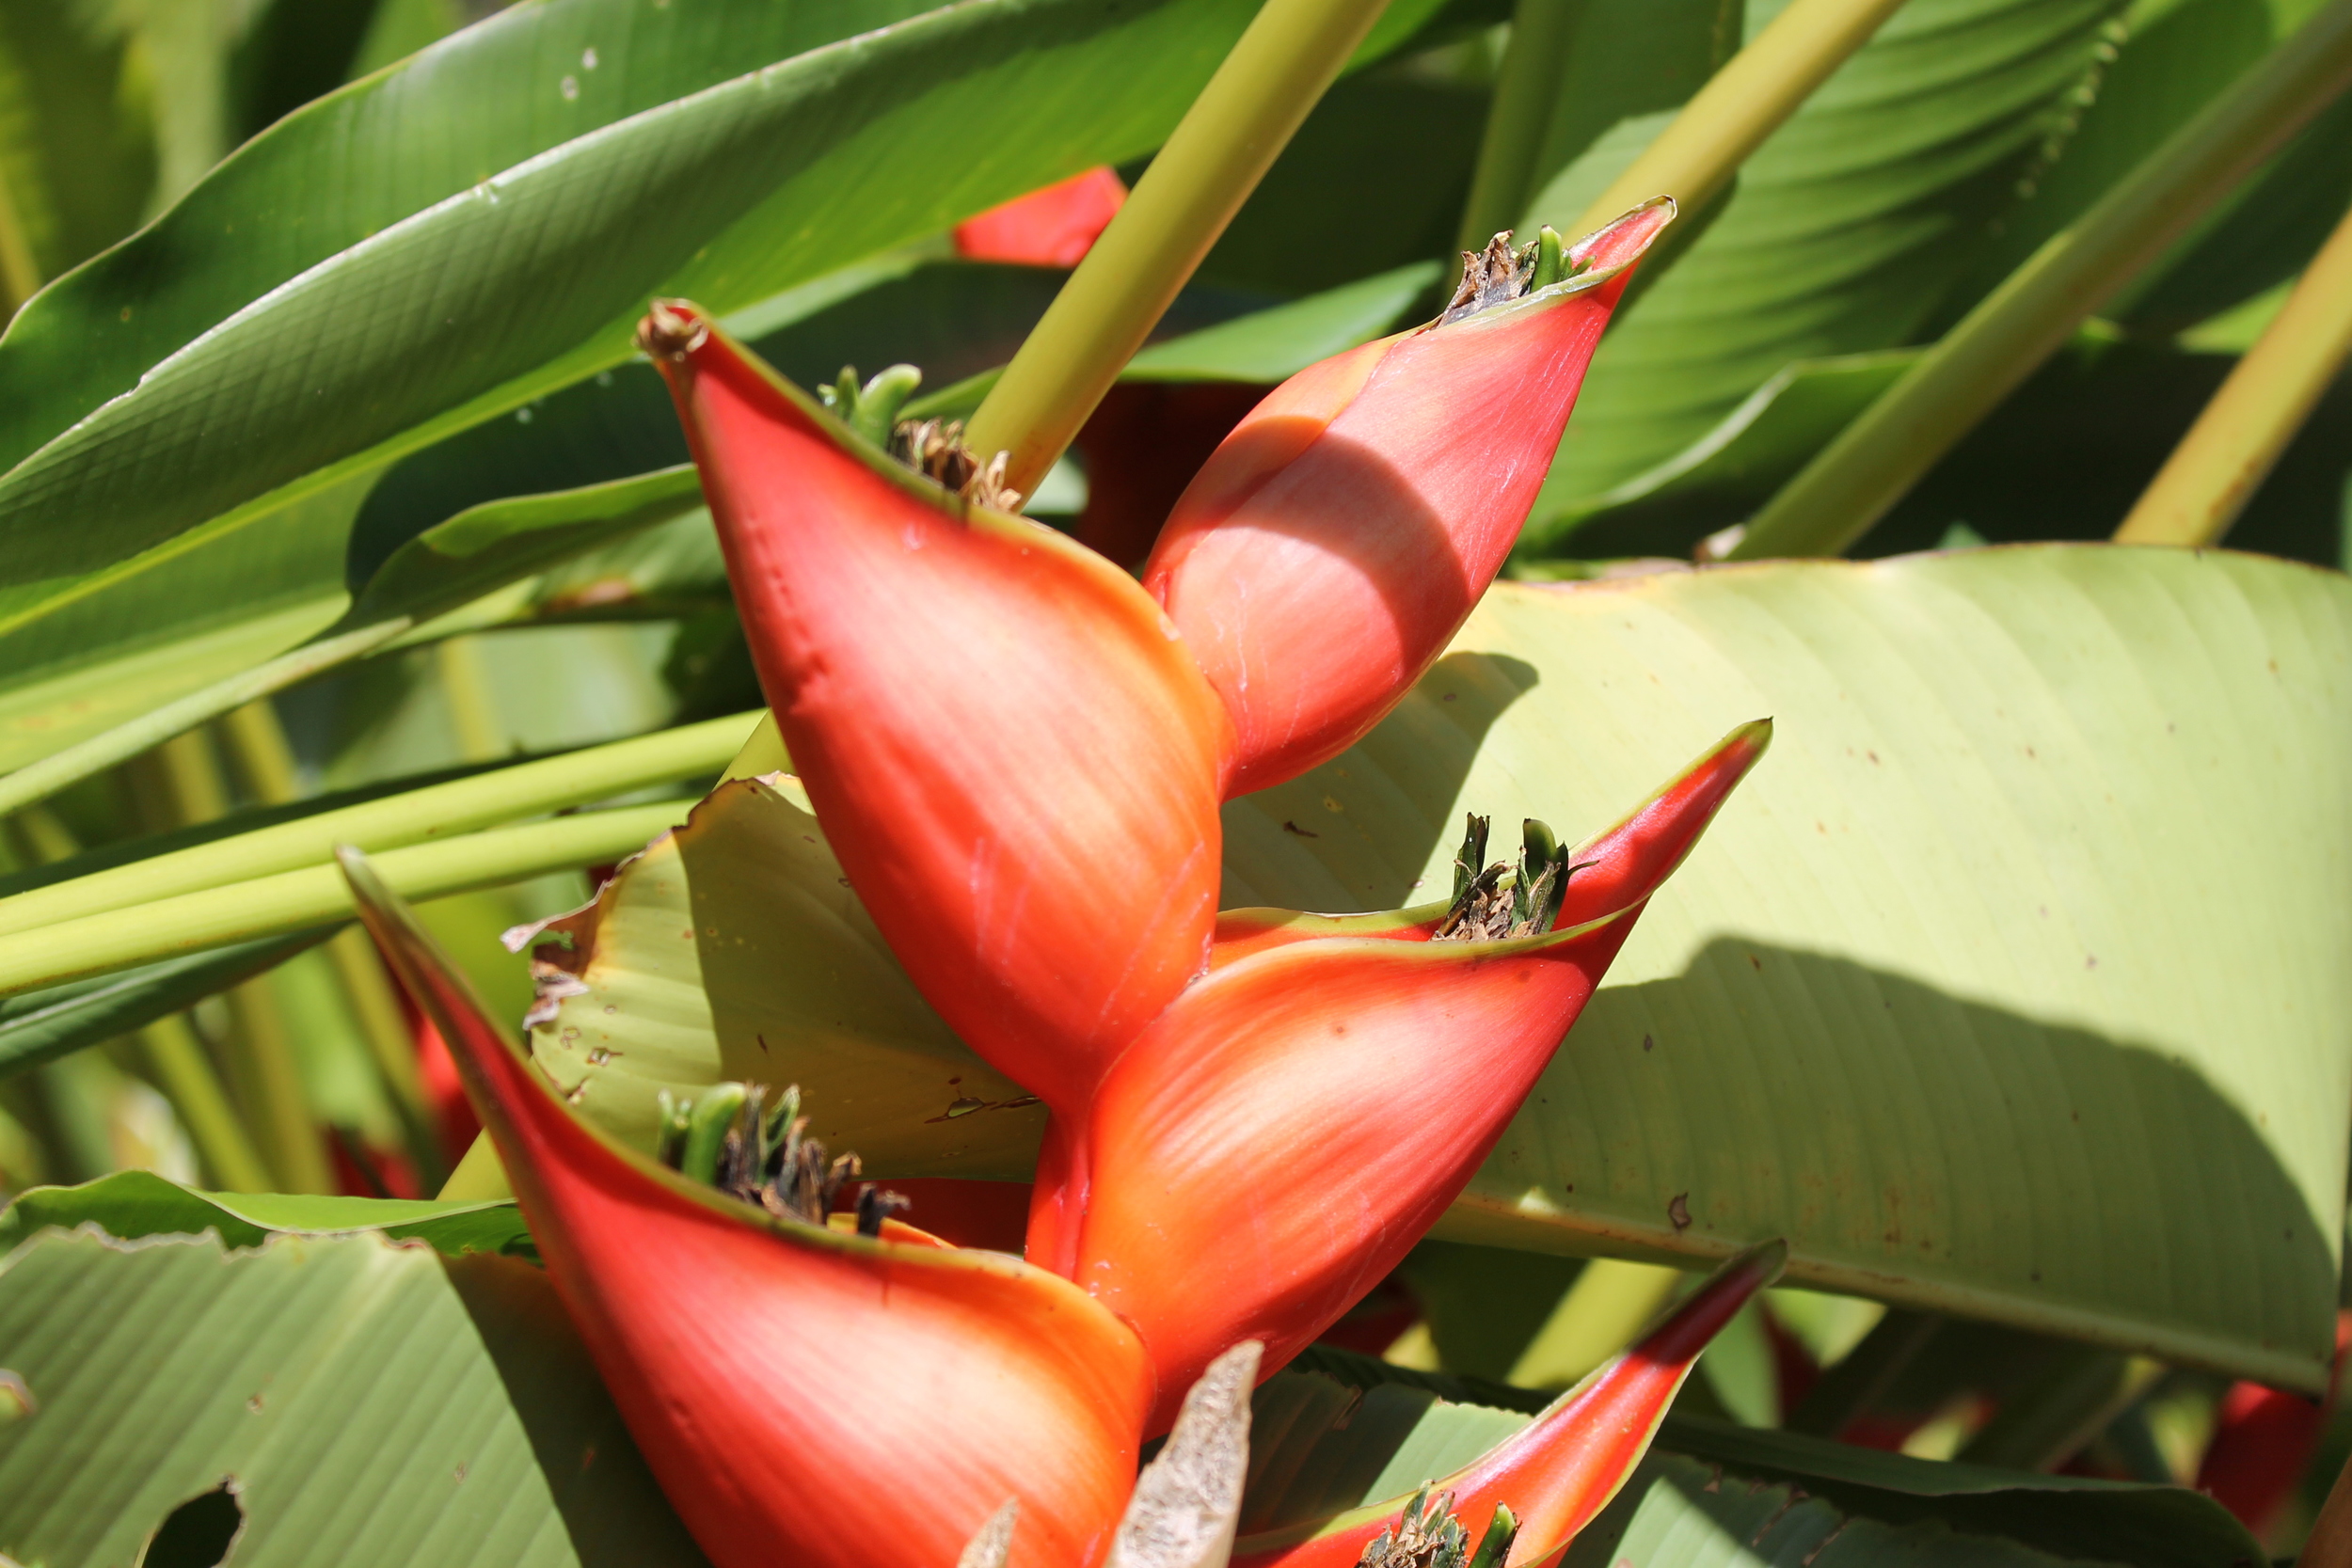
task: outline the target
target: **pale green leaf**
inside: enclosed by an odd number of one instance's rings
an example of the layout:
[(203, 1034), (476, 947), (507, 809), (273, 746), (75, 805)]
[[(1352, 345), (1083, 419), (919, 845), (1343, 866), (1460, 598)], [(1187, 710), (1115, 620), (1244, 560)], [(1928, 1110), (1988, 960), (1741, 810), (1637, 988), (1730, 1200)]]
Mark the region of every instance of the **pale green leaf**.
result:
[(569, 1564), (696, 1568), (704, 1561), (660, 1496), (541, 1272), (519, 1259), (480, 1255), (451, 1259), (373, 1234), (339, 1238), (277, 1237), (257, 1251), (226, 1252), (214, 1238), (118, 1242), (98, 1234), (49, 1231), (0, 1261), (0, 1354), (32, 1398), (32, 1414), (0, 1427), (0, 1551), (23, 1562), (78, 1568), (134, 1561), (146, 1539), (182, 1504), (233, 1480), (245, 1524), (233, 1556), (238, 1568), (569, 1568)]

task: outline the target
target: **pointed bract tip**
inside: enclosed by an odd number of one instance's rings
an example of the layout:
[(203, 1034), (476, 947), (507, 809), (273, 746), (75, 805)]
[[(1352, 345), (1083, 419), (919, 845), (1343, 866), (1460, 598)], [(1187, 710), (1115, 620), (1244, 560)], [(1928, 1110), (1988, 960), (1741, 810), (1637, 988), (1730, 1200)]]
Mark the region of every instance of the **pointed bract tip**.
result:
[(1115, 1541), (1106, 1568), (1225, 1568), (1234, 1538), (1249, 1456), (1250, 1397), (1262, 1360), (1263, 1344), (1251, 1338), (1232, 1346), (1214, 1359), (1187, 1393), (1162, 1452), (1142, 1471)]
[(975, 1534), (960, 1555), (955, 1568), (1004, 1568), (1009, 1560), (1019, 1512), (1019, 1499), (1009, 1497)]
[(636, 347), (656, 362), (681, 362), (709, 340), (710, 326), (698, 309), (685, 300), (655, 299), (640, 323), (635, 335)]

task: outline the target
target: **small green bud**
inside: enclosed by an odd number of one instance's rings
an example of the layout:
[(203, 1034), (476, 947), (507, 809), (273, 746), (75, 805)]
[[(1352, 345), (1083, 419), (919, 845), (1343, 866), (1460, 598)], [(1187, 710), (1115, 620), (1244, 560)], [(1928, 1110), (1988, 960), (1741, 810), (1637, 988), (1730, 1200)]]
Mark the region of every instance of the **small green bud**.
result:
[(716, 1085), (696, 1098), (691, 1104), (679, 1170), (693, 1180), (715, 1185), (726, 1133), (732, 1129), (747, 1100), (747, 1090), (743, 1084), (728, 1082)]
[(1507, 1505), (1499, 1505), (1470, 1563), (1470, 1568), (1502, 1568), (1518, 1531), (1518, 1522)]
[(1556, 230), (1547, 225), (1540, 228), (1530, 287), (1531, 292), (1548, 287), (1570, 276), (1564, 240)]
[(866, 383), (858, 394), (849, 421), (854, 431), (876, 447), (886, 449), (903, 405), (919, 387), (923, 373), (912, 364), (898, 363), (889, 367)]
[(658, 1120), (654, 1156), (660, 1163), (673, 1168), (677, 1168), (685, 1137), (689, 1128), (692, 1102), (691, 1099), (680, 1101), (664, 1088), (658, 1093)]
[(1478, 879), (1485, 866), (1490, 818), (1468, 813), (1466, 837), (1454, 863), (1454, 903), (1459, 905)]

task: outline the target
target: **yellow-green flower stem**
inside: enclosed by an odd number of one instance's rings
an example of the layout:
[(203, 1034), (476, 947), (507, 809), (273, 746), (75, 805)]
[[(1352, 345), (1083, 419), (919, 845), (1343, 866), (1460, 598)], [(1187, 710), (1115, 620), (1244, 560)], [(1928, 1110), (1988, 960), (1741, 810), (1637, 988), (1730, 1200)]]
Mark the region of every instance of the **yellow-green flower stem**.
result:
[(1244, 201), (1382, 12), (1388, 0), (1267, 0), (970, 420), (965, 440), (982, 456), (1008, 451), (1007, 484), (1025, 495), (1033, 493)]
[[(438, 1143), (416, 1063), (413, 1041), (380, 962), (360, 931), (349, 927), (329, 940), (324, 952), (297, 954), (293, 963), (326, 964), (345, 1015), (366, 1048), (402, 1125), (407, 1153), (424, 1187), (437, 1186), (445, 1173)], [(254, 799), (266, 805), (289, 804), (301, 797), (300, 783), (291, 747), (273, 705), (264, 698), (234, 710), (220, 722), (220, 735), (234, 768)]]
[(2217, 199), (2278, 149), (2352, 81), (2352, 0), (2333, 0), (2147, 157), (2074, 223), (2050, 239), (1773, 497), (1726, 555), (1732, 559), (1839, 554), (1852, 545), (1954, 445), (2125, 282), (2154, 260)]
[[(294, 1193), (331, 1194), (336, 1184), (294, 1054), (293, 1034), (282, 1000), (265, 974), (241, 983), (225, 993), (234, 1025), (219, 1045), (229, 1086), (276, 1190)], [(158, 827), (188, 826), (216, 819), (230, 810), (230, 795), (209, 735), (199, 728), (177, 735), (155, 749), (152, 767), (161, 775), (164, 819), (150, 824)]]
[(724, 767), (750, 736), (762, 714), (748, 712), (544, 759), (330, 811), (169, 853), (0, 899), (0, 936), (11, 936), (113, 911), (136, 911), (158, 900), (308, 866), (328, 866), (339, 842), (375, 851), (421, 843), (707, 773)]
[[(187, 1133), (209, 1178), (226, 1191), (257, 1192), (271, 1190), (267, 1168), (237, 1116), (209, 1056), (184, 1016), (173, 1016), (151, 1022), (136, 1033), (154, 1082)], [(47, 863), (69, 858), (81, 848), (71, 830), (48, 809), (37, 805), (15, 818), (23, 837), (38, 858)]]
[[(283, 934), (353, 917), (349, 889), (332, 861), (19, 932), (0, 945), (0, 996), (250, 939)], [(687, 802), (672, 801), (558, 816), (549, 820), (394, 848), (373, 857), (385, 879), (406, 897), (422, 900), (511, 882), (562, 869), (610, 862), (637, 851), (685, 816)]]
[(1689, 219), (1727, 186), (1742, 163), (1830, 74), (1874, 34), (1901, 0), (1794, 0), (1701, 87), (1661, 135), (1592, 202), (1568, 232), (1577, 237), (1598, 228), (1643, 200), (1661, 193), (1675, 196)]
[(1577, 33), (1591, 0), (1518, 0), (1456, 243), (1459, 250), (1475, 252), (1484, 248), (1493, 234), (1518, 223), (1541, 173), (1535, 166), (1556, 103)]
[(247, 1194), (273, 1190), (268, 1169), (236, 1115), (202, 1045), (185, 1015), (171, 1015), (146, 1025), (137, 1033), (151, 1071), (193, 1145), (209, 1180), (219, 1190)]
[(2272, 323), (2228, 377), (2113, 535), (2116, 543), (2200, 546), (2219, 543), (2352, 353), (2352, 213), (2347, 214), (2312, 261)]

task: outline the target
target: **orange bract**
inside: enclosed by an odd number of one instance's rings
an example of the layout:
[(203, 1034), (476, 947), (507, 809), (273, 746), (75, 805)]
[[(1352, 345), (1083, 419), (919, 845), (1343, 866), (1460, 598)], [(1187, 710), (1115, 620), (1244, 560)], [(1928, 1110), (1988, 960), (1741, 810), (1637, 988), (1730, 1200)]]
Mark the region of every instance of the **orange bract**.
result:
[(499, 1151), (559, 1292), (663, 1491), (717, 1568), (765, 1568), (782, 1560), (821, 1568), (862, 1568), (876, 1561), (946, 1564), (1009, 1497), (1021, 1503), (1015, 1568), (1089, 1568), (1104, 1556), (1133, 1484), (1151, 1376), (1134, 1333), (1069, 1283), (1003, 1254), (966, 1252), (922, 1238), (895, 1243), (774, 1220), (623, 1149), (572, 1117), (399, 904), (354, 855), (346, 863), (367, 926), (407, 989), (450, 1041), (469, 1091)]
[(1372, 728), (1433, 661), (1491, 582), (1534, 500), (1596, 344), (1639, 258), (1674, 212), (1663, 198), (1629, 214), (1570, 249), (1589, 269), (1568, 280), (1449, 325), (1432, 325), (1350, 351), (1309, 369), (1275, 391), (1227, 437), (1174, 508), (1142, 579), (1168, 610), (1236, 723), (1239, 743), (1228, 789), (1234, 795), (1271, 785), (1335, 755)]
[[(981, 1055), (1057, 1108), (1080, 1104), (1103, 1067), (1205, 965), (1219, 874), (1218, 800), (1231, 725), (1168, 619), (1125, 573), (1042, 526), (970, 504), (870, 448), (714, 330), (664, 362), (720, 534), (749, 642), (786, 743), (850, 880), (922, 993)], [(699, 329), (699, 318), (681, 307), (671, 317)]]

